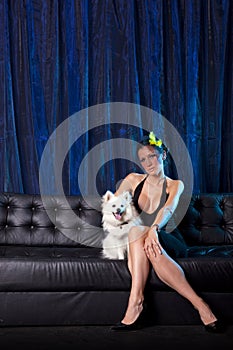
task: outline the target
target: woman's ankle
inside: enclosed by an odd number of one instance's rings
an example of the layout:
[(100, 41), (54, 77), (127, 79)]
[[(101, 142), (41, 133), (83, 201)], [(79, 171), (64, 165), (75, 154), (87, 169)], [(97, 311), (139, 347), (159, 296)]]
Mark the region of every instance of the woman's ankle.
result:
[(206, 305), (207, 305), (205, 301), (200, 297), (198, 297), (195, 301), (195, 303), (193, 303), (194, 308), (198, 311), (202, 308), (203, 308), (204, 303)]
[(143, 305), (144, 300), (144, 296), (138, 296), (136, 297), (131, 297), (130, 296), (128, 305), (131, 305), (135, 307), (139, 307)]

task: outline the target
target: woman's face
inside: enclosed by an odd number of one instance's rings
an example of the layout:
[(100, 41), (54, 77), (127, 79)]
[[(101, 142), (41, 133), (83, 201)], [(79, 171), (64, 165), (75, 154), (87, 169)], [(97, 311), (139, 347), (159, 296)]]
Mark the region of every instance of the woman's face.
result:
[(138, 154), (139, 160), (142, 166), (147, 173), (153, 175), (158, 175), (163, 169), (163, 167), (164, 153), (160, 153), (152, 146), (143, 146), (143, 147), (139, 149)]

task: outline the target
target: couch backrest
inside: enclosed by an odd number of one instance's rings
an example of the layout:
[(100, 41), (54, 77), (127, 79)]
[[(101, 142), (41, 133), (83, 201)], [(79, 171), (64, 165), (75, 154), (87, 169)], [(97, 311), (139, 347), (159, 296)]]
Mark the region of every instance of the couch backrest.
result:
[[(31, 195), (8, 193), (2, 193), (0, 196), (0, 245), (18, 245), (41, 246), (59, 245), (66, 246), (81, 246), (85, 245), (98, 247), (101, 243), (103, 236), (103, 232), (101, 228), (101, 201), (93, 197), (89, 197), (87, 202), (79, 196), (66, 196), (67, 202), (60, 196), (52, 196), (46, 197), (46, 201), (42, 201), (40, 195)], [(93, 203), (93, 206), (86, 203)]]
[(225, 194), (215, 194), (205, 194), (193, 195), (188, 209), (183, 219), (178, 227), (188, 245), (212, 245), (233, 244), (233, 193)]
[[(51, 196), (47, 197), (45, 206), (39, 195), (31, 195), (8, 193), (2, 193), (0, 196), (0, 245), (18, 245), (41, 246), (55, 245), (70, 246), (89, 246), (100, 247), (104, 234), (101, 228), (101, 199), (90, 196), (86, 202), (81, 196), (66, 196), (67, 202), (59, 196)], [(233, 194), (201, 194), (199, 195), (193, 195), (188, 209), (183, 219), (178, 227), (188, 245), (202, 245), (233, 244)]]

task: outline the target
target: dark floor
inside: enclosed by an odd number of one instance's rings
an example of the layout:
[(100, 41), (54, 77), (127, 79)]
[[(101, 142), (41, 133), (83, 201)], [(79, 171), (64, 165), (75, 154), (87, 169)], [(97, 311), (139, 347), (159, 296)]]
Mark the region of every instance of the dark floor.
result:
[(128, 333), (118, 333), (111, 331), (108, 326), (83, 326), (49, 327), (12, 327), (0, 328), (0, 348), (4, 350), (22, 349), (39, 350), (58, 350), (62, 349), (67, 350), (73, 349), (78, 350), (83, 349), (87, 350), (106, 349), (110, 350), (117, 349), (121, 350), (126, 349), (152, 349), (165, 350), (169, 349), (204, 350), (233, 350), (233, 324), (227, 328), (224, 334), (210, 334), (206, 332), (202, 326), (155, 326)]

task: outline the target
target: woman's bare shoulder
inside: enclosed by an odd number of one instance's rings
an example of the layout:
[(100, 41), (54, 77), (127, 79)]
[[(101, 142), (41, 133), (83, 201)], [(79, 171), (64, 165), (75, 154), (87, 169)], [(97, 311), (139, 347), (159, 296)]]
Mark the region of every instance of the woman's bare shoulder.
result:
[(124, 191), (129, 191), (133, 193), (134, 193), (134, 189), (137, 187), (138, 183), (144, 179), (145, 175), (146, 174), (133, 173), (129, 173), (121, 182), (121, 183), (116, 193), (114, 194), (118, 195)]
[(167, 181), (167, 189), (168, 193), (173, 192), (179, 192), (180, 194), (182, 193), (184, 189), (184, 185), (183, 181), (179, 180), (175, 180), (168, 177), (166, 177)]
[(136, 183), (142, 181), (145, 177), (146, 175), (145, 174), (135, 173), (132, 173), (128, 174), (126, 178), (129, 180), (130, 180), (134, 183)]
[(145, 174), (135, 173), (131, 173), (127, 176), (129, 176), (131, 183), (131, 190), (133, 194), (135, 190), (139, 183), (144, 180), (144, 179), (147, 175)]

